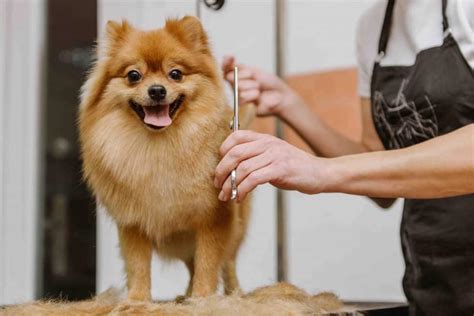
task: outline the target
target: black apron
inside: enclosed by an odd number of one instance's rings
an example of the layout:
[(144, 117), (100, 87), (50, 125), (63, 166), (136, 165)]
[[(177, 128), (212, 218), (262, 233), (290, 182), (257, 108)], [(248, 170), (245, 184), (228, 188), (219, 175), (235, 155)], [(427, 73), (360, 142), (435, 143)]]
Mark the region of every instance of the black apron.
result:
[[(371, 85), (371, 103), (373, 120), (378, 134), (386, 149), (395, 149), (410, 146), (447, 133), (474, 122), (474, 76), (473, 71), (463, 56), (449, 29), (446, 13), (447, 0), (439, 4), (443, 14), (443, 23), (444, 39), (442, 46), (427, 49), (418, 53), (413, 66), (381, 66), (380, 61), (385, 53), (390, 32), (394, 0), (389, 0), (381, 33), (378, 50), (379, 54), (374, 66)], [(455, 197), (436, 199), (405, 199), (401, 229), (401, 239), (406, 267), (403, 283), (404, 290), (410, 305), (410, 315), (474, 315), (474, 194)]]

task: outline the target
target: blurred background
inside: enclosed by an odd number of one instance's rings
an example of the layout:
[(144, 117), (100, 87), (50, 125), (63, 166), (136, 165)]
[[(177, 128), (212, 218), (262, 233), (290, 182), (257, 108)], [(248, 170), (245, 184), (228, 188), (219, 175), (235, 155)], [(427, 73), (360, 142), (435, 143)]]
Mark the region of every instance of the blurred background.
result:
[[(110, 287), (124, 285), (123, 267), (119, 254), (115, 227), (102, 210), (96, 208), (95, 202), (82, 181), (76, 123), (79, 89), (91, 64), (94, 41), (102, 34), (106, 21), (126, 19), (142, 29), (161, 27), (167, 17), (178, 17), (188, 14), (199, 16), (210, 38), (216, 59), (228, 54), (235, 55), (239, 62), (257, 66), (271, 72), (282, 69), (289, 84), (298, 91), (327, 123), (349, 137), (359, 139), (361, 130), (358, 103), (355, 40), (357, 23), (362, 13), (377, 0), (280, 0), (283, 15), (278, 17), (276, 0), (93, 0), (0, 0), (0, 147), (0, 304), (13, 304), (36, 298), (65, 298), (73, 300), (87, 298)], [(244, 291), (272, 283), (283, 277), (310, 292), (333, 291), (347, 301), (405, 302), (401, 286), (403, 263), (399, 241), (400, 201), (388, 210), (381, 210), (367, 198), (340, 194), (305, 195), (295, 192), (285, 192), (283, 203), (277, 206), (275, 189), (269, 185), (259, 187), (254, 195), (253, 212), (249, 233), (239, 256), (238, 271)], [(165, 263), (154, 257), (153, 272), (153, 298), (168, 299), (184, 293), (189, 278), (182, 263)], [(275, 134), (275, 119), (267, 118), (255, 121), (253, 129)], [(285, 127), (284, 134), (287, 140), (309, 151), (295, 133)], [(277, 209), (283, 210), (284, 220), (277, 216)], [(278, 50), (278, 33), (284, 45)]]

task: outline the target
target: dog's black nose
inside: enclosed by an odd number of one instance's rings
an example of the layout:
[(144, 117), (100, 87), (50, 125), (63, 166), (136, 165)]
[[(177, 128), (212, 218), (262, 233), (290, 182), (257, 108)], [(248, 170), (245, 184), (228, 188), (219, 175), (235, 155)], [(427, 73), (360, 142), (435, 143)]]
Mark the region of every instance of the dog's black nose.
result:
[(160, 101), (164, 99), (166, 96), (166, 89), (164, 86), (160, 85), (153, 85), (149, 87), (148, 92), (150, 98), (156, 101)]

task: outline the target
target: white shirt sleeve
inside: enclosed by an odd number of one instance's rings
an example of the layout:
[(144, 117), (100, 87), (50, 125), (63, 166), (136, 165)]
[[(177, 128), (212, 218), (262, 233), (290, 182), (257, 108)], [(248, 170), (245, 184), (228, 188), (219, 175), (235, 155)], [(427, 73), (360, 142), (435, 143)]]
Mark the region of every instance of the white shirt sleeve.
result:
[(474, 1), (470, 0), (458, 0), (449, 5), (449, 1), (447, 13), (453, 37), (455, 38), (459, 46), (459, 47), (467, 61), (473, 70), (474, 68)]
[(356, 49), (358, 72), (358, 96), (370, 98), (371, 79), (373, 67), (377, 53), (379, 38), (381, 31), (386, 5), (386, 1), (377, 1), (362, 14), (358, 22), (356, 33)]
[(359, 21), (357, 28), (356, 41), (357, 64), (358, 68), (358, 90), (359, 96), (364, 97), (370, 97), (370, 92), (371, 76), (372, 68), (369, 63), (367, 55), (367, 50), (366, 43), (364, 35), (365, 34), (363, 24), (364, 24), (363, 15)]

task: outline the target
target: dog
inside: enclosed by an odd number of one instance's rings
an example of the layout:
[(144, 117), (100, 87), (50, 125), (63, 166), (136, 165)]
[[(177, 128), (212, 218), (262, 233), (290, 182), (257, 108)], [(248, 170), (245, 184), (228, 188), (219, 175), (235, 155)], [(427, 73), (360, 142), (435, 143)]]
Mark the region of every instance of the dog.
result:
[[(218, 189), (213, 186), (214, 170), (220, 158), (218, 152), (220, 145), (230, 133), (229, 123), (232, 117), (232, 109), (228, 106), (221, 73), (212, 54), (206, 33), (197, 17), (187, 16), (181, 19), (169, 19), (161, 30), (141, 31), (126, 22), (108, 21), (104, 38), (98, 42), (97, 59), (82, 89), (78, 119), (84, 179), (100, 203), (106, 207), (108, 213), (117, 225), (121, 252), (127, 276), (128, 300), (150, 301), (150, 276), (152, 251), (166, 259), (181, 259), (191, 274), (186, 296), (201, 297), (215, 293), (220, 274), (223, 278), (225, 294), (231, 294), (240, 290), (236, 272), (236, 255), (246, 232), (250, 210), (249, 199), (239, 203), (218, 201)], [(251, 118), (251, 106), (244, 105), (241, 116)]]

